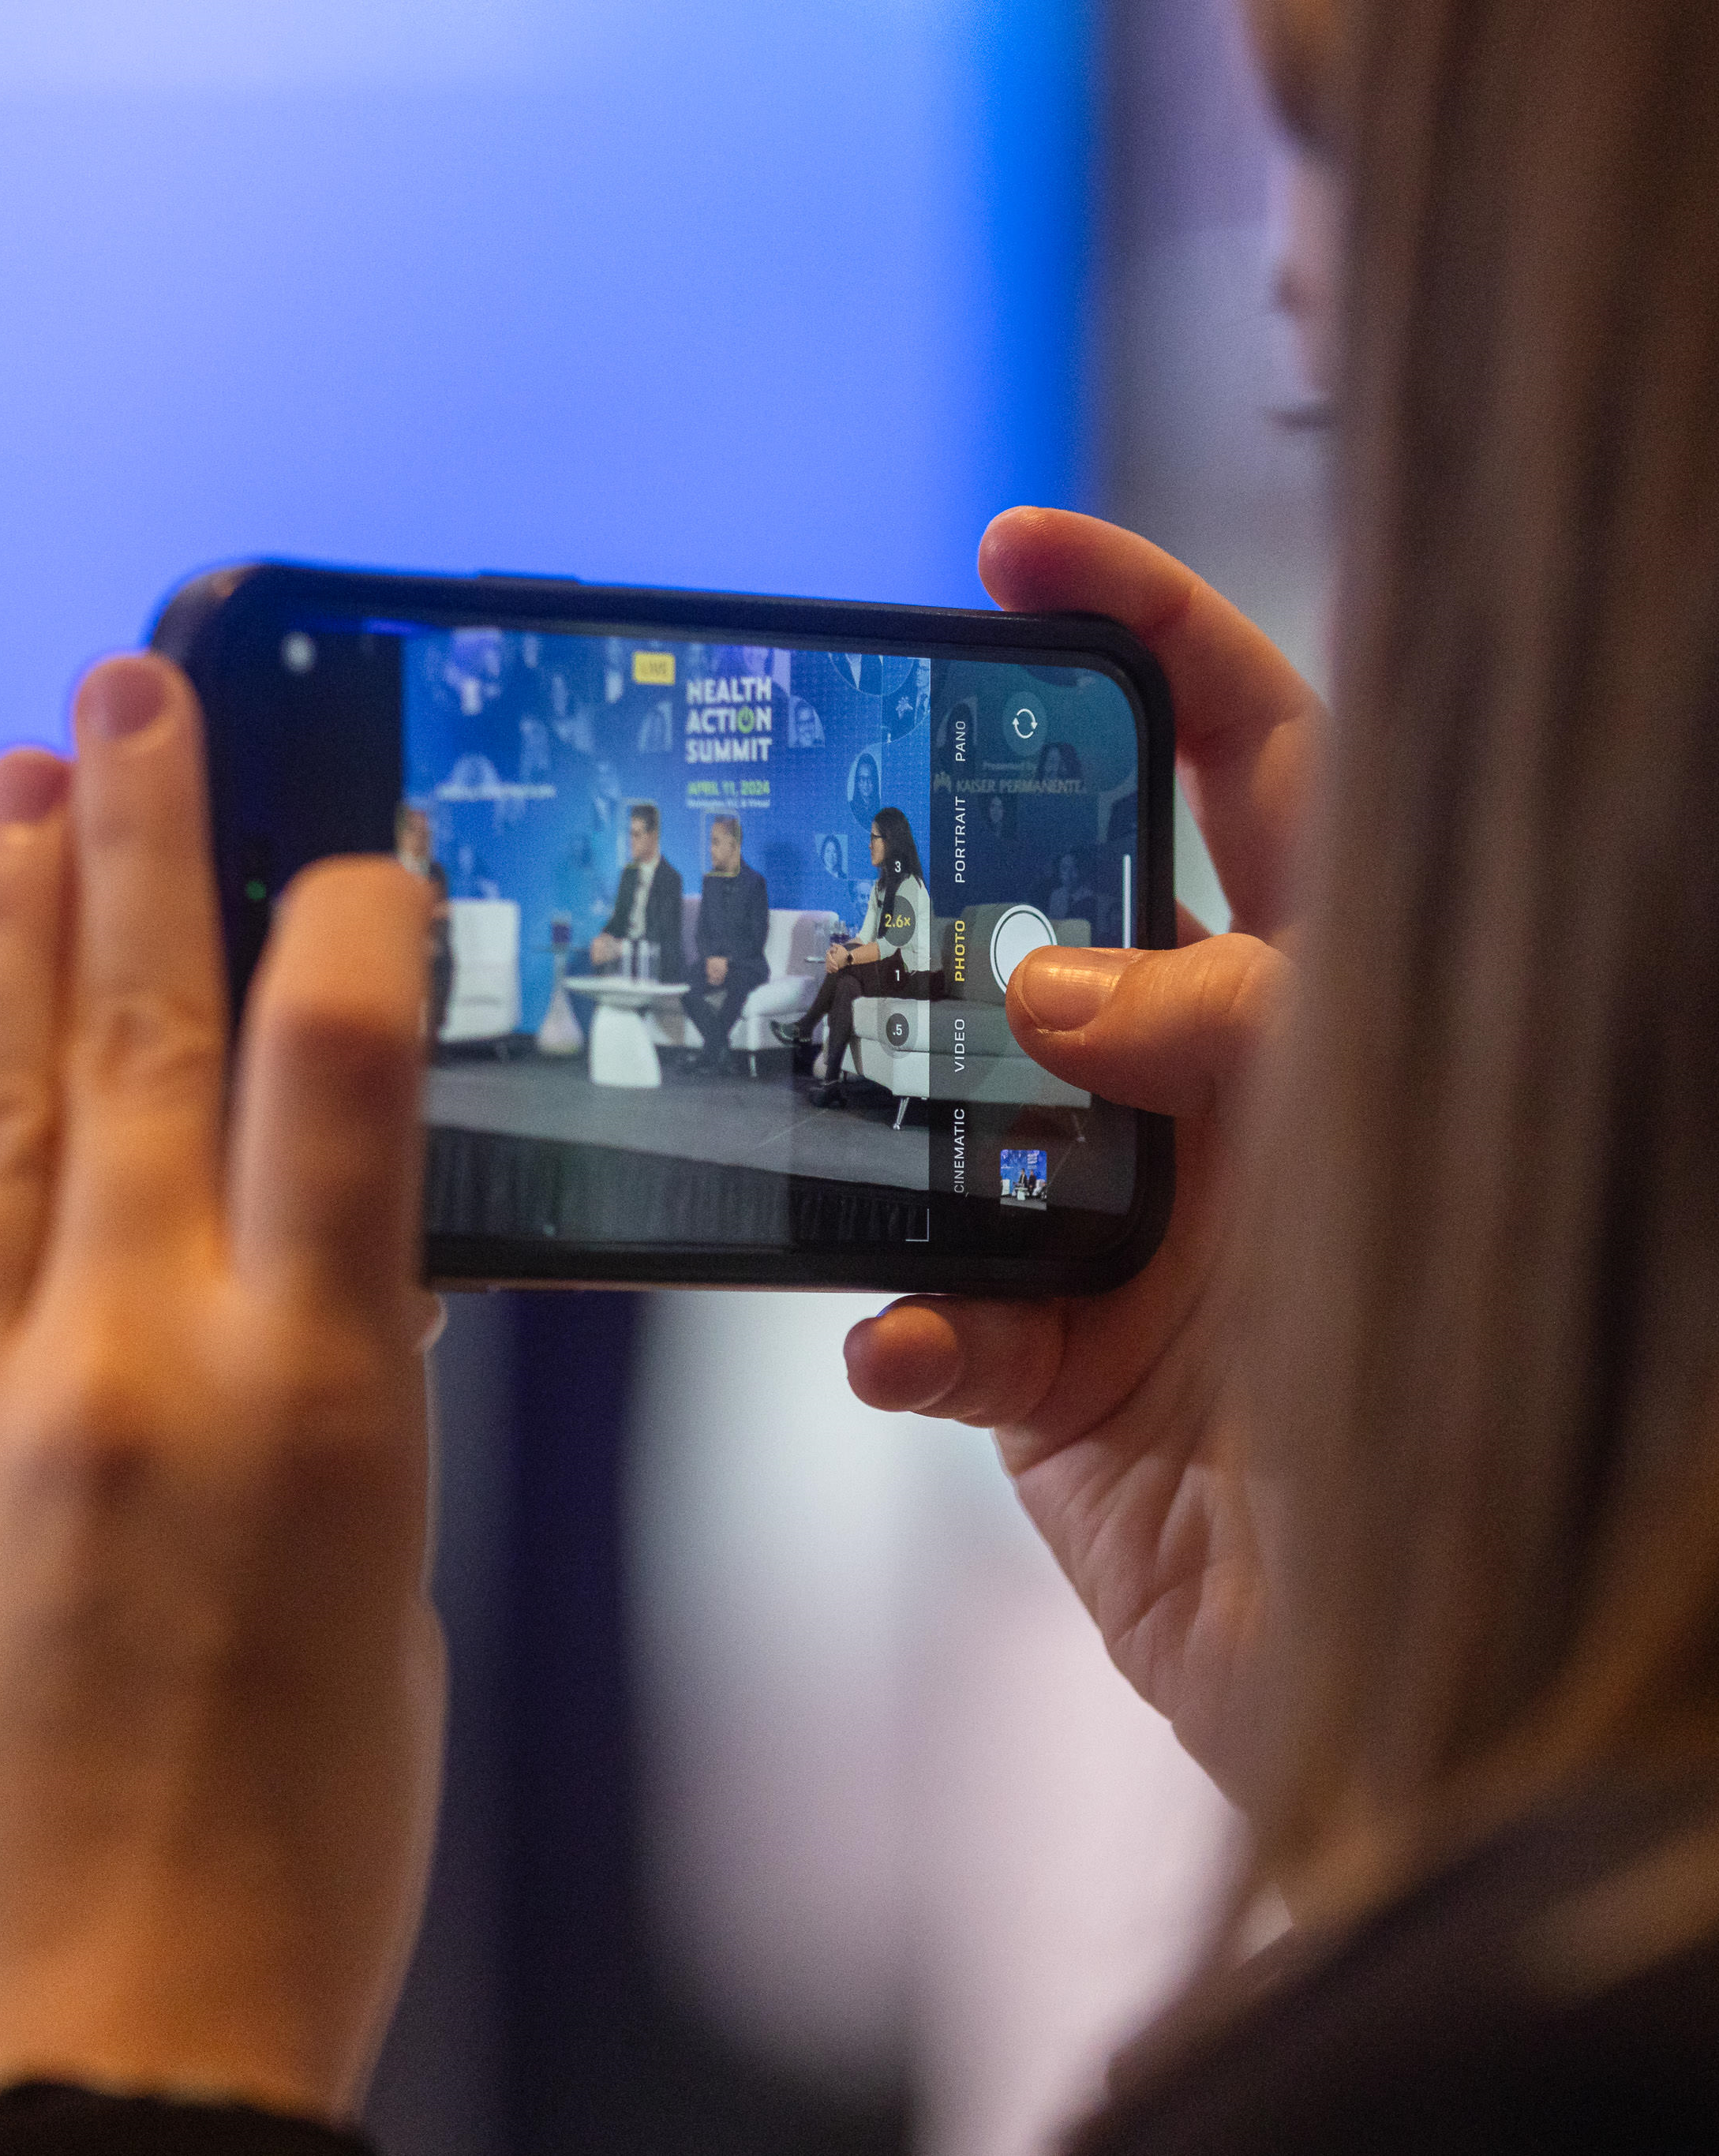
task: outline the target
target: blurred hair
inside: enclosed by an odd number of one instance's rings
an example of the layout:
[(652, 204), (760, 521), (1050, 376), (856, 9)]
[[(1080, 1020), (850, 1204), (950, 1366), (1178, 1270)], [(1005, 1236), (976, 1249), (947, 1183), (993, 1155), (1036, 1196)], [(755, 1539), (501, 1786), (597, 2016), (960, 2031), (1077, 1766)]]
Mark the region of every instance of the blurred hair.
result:
[(638, 821), (649, 833), (659, 834), (660, 819), (658, 805), (649, 801), (631, 803), (629, 810), (629, 821)]
[(1341, 137), (1343, 31), (1352, 0), (1243, 0), (1244, 10), (1260, 62), (1285, 128), (1306, 146), (1330, 155), (1338, 151)]
[(1342, 481), (1345, 553), (1337, 722), (1301, 998), (1259, 1158), (1262, 1327), (1253, 1382), (1276, 1610), (1276, 1800), (1265, 1810), (1263, 1862), (1294, 1864), (1342, 1817), (1414, 1821), (1436, 1840), (1604, 1761), (1719, 1728), (1719, 9), (1698, 0), (1369, 0), (1354, 8), (1354, 113), (1344, 132), (1354, 213)]
[(723, 829), (731, 833), (737, 844), (742, 841), (742, 832), (741, 820), (736, 814), (722, 814), (713, 818), (711, 827), (712, 830)]

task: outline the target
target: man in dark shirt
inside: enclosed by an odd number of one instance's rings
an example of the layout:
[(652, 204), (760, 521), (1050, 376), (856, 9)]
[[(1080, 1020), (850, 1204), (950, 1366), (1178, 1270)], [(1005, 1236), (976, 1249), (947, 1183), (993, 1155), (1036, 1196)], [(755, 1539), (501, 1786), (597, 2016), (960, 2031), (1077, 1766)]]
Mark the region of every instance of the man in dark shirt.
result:
[(752, 992), (770, 978), (764, 952), (770, 924), (766, 879), (741, 859), (741, 827), (737, 818), (725, 815), (713, 821), (710, 838), (711, 870), (704, 878), (696, 934), (697, 963), (689, 1006), (704, 1041), (697, 1067), (711, 1072), (725, 1066), (729, 1034)]
[(661, 855), (659, 811), (653, 802), (635, 803), (629, 812), (629, 863), (622, 875), (613, 912), (603, 931), (591, 942), (590, 961), (596, 968), (613, 965), (621, 957), (623, 942), (648, 942), (657, 947), (656, 979), (676, 983), (687, 979), (683, 941), (683, 887), (680, 875)]

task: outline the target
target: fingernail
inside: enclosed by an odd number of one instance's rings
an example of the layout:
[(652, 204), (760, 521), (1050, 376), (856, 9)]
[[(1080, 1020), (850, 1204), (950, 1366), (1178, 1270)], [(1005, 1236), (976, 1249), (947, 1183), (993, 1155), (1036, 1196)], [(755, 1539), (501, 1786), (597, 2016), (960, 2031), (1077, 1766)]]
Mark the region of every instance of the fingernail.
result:
[(99, 741), (116, 742), (141, 732), (166, 710), (171, 696), (171, 675), (161, 664), (142, 654), (106, 660), (92, 670), (80, 686), (74, 703), (74, 723), (80, 737), (90, 736)]
[(1042, 1031), (1057, 1033), (1077, 1030), (1092, 1021), (1106, 1005), (1123, 973), (1137, 961), (1140, 953), (1120, 951), (1044, 947), (1029, 954), (1017, 968), (1010, 981), (1010, 992), (1029, 1023)]
[(69, 768), (63, 760), (44, 750), (25, 747), (0, 757), (0, 825), (28, 826), (41, 823), (64, 802), (69, 787)]

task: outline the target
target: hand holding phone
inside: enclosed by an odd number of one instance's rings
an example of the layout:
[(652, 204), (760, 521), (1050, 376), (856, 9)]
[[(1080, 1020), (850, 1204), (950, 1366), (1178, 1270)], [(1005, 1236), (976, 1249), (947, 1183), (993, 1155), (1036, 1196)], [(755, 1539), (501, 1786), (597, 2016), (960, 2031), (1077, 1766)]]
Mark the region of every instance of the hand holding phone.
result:
[(1085, 518), (1035, 511), (1012, 513), (993, 526), (980, 559), (989, 588), (1004, 607), (1092, 607), (1129, 622), (1164, 665), (1178, 706), (1182, 762), (1211, 854), (1234, 911), (1235, 931), (1215, 937), (1184, 916), (1181, 949), (1158, 953), (1045, 948), (1026, 959), (1010, 982), (1007, 1016), (1024, 1050), (1066, 1081), (1178, 1120), (1178, 1185), (1169, 1229), (1149, 1271), (1090, 1302), (907, 1301), (856, 1329), (847, 1344), (851, 1382), (866, 1402), (993, 1428), (1024, 1505), (1104, 1631), (1120, 1667), (1232, 1799), (1246, 1807), (1253, 1787), (1249, 1734), (1264, 1725), (1250, 1650), (1261, 1617), (1260, 1582), (1249, 1494), (1240, 1479), (1220, 1360), (1234, 1312), (1222, 1259), (1238, 1103), (1262, 1035), (1291, 983), (1284, 957), (1291, 864), (1323, 711), (1316, 695), (1256, 628), (1184, 567), (1142, 539)]
[(319, 2118), (348, 2116), (379, 2044), (420, 1910), (439, 1783), (444, 1656), (424, 1580), (429, 1472), (422, 1343), (428, 1303), (413, 1281), (420, 1147), (413, 1126), (428, 896), (423, 882), (378, 860), (321, 866), (298, 885), (252, 1002), (230, 1113), (224, 1065), (224, 993), (196, 701), (174, 670), (136, 655), (98, 668), (75, 698), (76, 773), (37, 751), (0, 759), (0, 1089), (52, 1142), (11, 1143), (0, 1196), (0, 2074), (239, 2099)]

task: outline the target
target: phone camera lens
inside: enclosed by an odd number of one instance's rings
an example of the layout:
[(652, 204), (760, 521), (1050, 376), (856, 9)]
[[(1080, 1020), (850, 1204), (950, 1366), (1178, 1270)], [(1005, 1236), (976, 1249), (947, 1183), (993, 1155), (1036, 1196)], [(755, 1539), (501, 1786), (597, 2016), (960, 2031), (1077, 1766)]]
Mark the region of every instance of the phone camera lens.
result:
[(310, 636), (302, 632), (291, 632), (284, 638), (280, 649), (281, 665), (290, 675), (303, 675), (313, 670), (316, 663), (317, 653), (316, 643)]

